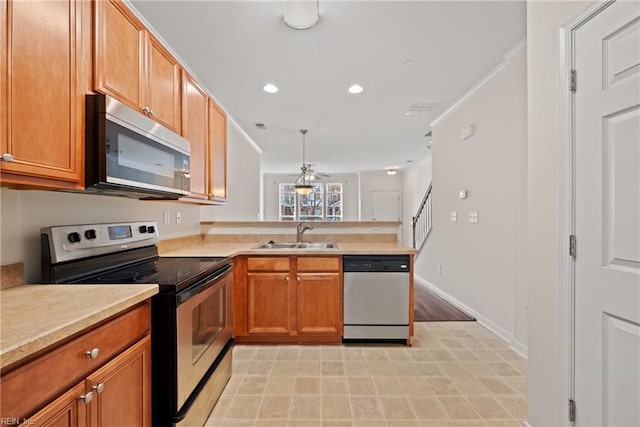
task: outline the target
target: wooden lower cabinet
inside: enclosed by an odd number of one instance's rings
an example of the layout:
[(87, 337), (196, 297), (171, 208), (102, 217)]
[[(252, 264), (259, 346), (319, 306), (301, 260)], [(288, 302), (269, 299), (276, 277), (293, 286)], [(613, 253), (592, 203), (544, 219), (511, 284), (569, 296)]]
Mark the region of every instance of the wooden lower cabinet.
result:
[(234, 315), (234, 334), (237, 342), (286, 342), (309, 343), (317, 342), (336, 343), (342, 341), (342, 288), (341, 257), (295, 256), (257, 257), (236, 257), (235, 275)]
[(33, 416), (23, 420), (25, 425), (30, 425), (46, 427), (82, 427), (87, 426), (86, 405), (78, 396), (85, 396), (85, 383), (81, 382), (72, 388)]
[(88, 330), (70, 341), (59, 346), (21, 366), (2, 374), (0, 381), (0, 417), (10, 423), (37, 426), (75, 427), (92, 426), (142, 427), (151, 426), (151, 371), (150, 302), (146, 301), (134, 308), (114, 317), (106, 323)]
[(291, 325), (291, 290), (289, 273), (250, 273), (246, 275), (247, 291), (247, 317), (248, 323), (247, 328), (249, 334), (290, 334), (292, 330)]
[(89, 404), (90, 426), (151, 426), (150, 389), (151, 382), (150, 363), (151, 358), (150, 337), (146, 337), (87, 378), (86, 383), (86, 390), (95, 392), (93, 399)]

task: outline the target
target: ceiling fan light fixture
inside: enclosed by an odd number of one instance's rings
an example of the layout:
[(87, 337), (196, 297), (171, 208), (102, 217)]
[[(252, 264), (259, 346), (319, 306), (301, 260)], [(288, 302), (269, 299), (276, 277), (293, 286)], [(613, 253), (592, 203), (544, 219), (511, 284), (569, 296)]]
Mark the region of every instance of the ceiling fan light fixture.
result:
[(280, 5), (284, 21), (288, 26), (294, 29), (301, 30), (308, 29), (314, 26), (318, 22), (319, 18), (318, 0), (280, 0)]
[(308, 195), (313, 191), (313, 187), (311, 183), (312, 179), (312, 174), (307, 166), (305, 162), (305, 136), (308, 131), (302, 128), (300, 131), (303, 137), (303, 144), (301, 173), (296, 179), (294, 186), (296, 193), (300, 195)]

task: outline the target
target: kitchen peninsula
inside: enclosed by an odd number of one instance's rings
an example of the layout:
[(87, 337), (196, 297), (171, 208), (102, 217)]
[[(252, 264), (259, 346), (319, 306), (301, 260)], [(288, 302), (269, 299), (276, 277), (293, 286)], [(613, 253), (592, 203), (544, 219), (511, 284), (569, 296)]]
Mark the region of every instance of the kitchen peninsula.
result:
[[(279, 243), (296, 241), (296, 226), (300, 223), (262, 223), (258, 222), (216, 223), (202, 223), (203, 235), (160, 242), (161, 256), (192, 256), (197, 257), (220, 256), (232, 257), (234, 261), (234, 339), (240, 343), (341, 343), (343, 334), (343, 255), (372, 255), (377, 256), (408, 255), (409, 263), (409, 337), (405, 343), (410, 346), (410, 338), (413, 333), (413, 259), (416, 251), (397, 242), (398, 222), (337, 223), (307, 223), (315, 228), (302, 237), (306, 242), (331, 242), (336, 244), (333, 248), (261, 247), (269, 239)], [(213, 228), (217, 234), (207, 234)]]

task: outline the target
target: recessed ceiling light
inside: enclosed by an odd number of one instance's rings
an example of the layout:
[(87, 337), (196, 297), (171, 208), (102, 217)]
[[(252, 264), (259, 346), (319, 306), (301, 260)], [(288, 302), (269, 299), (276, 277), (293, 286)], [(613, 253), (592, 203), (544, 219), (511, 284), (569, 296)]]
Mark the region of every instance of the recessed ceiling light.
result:
[(348, 92), (352, 94), (358, 94), (362, 92), (364, 90), (362, 86), (358, 84), (353, 84), (348, 88)]
[(278, 87), (271, 83), (267, 83), (263, 88), (264, 91), (268, 93), (275, 93), (279, 91)]

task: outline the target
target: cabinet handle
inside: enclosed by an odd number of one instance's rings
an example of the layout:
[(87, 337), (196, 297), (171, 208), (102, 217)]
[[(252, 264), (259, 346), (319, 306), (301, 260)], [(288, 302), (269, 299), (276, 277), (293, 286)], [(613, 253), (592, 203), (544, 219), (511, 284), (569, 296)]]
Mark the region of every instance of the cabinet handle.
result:
[(154, 116), (155, 114), (153, 110), (152, 109), (148, 109), (148, 113), (150, 116)]
[(93, 386), (93, 390), (98, 394), (102, 393), (104, 391), (105, 385), (104, 383), (98, 383), (98, 384)]
[(145, 106), (144, 108), (143, 106), (142, 112), (145, 114), (149, 115), (151, 110), (149, 108)]
[(13, 162), (14, 159), (12, 155), (8, 153), (3, 153), (1, 157), (1, 160), (7, 162)]
[(297, 282), (300, 282), (301, 280), (300, 276), (297, 276)]
[(98, 357), (99, 353), (99, 349), (98, 348), (94, 348), (91, 350), (89, 350), (85, 352), (85, 356), (88, 358), (92, 359), (96, 359)]
[(89, 392), (84, 395), (80, 396), (80, 400), (87, 404), (91, 402), (93, 398), (93, 392)]

